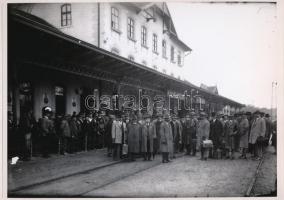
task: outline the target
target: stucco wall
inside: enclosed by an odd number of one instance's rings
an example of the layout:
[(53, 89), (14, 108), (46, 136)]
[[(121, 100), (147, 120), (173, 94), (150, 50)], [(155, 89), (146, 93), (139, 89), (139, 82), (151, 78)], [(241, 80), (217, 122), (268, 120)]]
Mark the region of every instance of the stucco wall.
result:
[[(134, 61), (141, 64), (146, 61), (146, 66), (152, 68), (156, 66), (158, 71), (162, 72), (166, 69), (166, 74), (170, 75), (173, 74), (175, 78), (179, 77), (184, 80), (183, 67), (177, 65), (177, 54), (179, 50), (181, 53), (182, 63), (184, 66), (184, 53), (179, 45), (175, 41), (170, 38), (168, 34), (163, 33), (163, 22), (161, 16), (157, 15), (155, 21), (151, 20), (147, 22), (141, 11), (138, 15), (135, 10), (127, 5), (127, 3), (71, 3), (72, 15), (72, 26), (61, 27), (61, 6), (64, 4), (56, 3), (43, 3), (41, 4), (20, 4), (17, 8), (39, 17), (45, 20), (63, 32), (94, 45), (98, 46), (98, 30), (100, 30), (100, 48), (110, 51), (114, 48), (119, 50), (119, 55), (128, 58), (130, 55), (134, 57)], [(120, 34), (111, 29), (111, 7), (113, 6), (119, 10), (119, 26)], [(127, 34), (127, 18), (130, 17), (135, 20), (135, 35), (136, 43), (128, 39)], [(147, 43), (148, 49), (141, 46), (141, 26), (145, 26), (147, 29)], [(153, 52), (152, 38), (154, 32), (158, 37), (157, 48), (158, 46), (158, 55)], [(163, 58), (162, 53), (162, 40), (165, 39), (167, 44), (167, 59)], [(170, 59), (170, 50), (171, 46), (175, 46), (175, 59), (176, 63), (172, 63)], [(100, 6), (100, 17), (98, 17), (98, 6)], [(100, 22), (100, 28), (98, 26), (98, 22)]]

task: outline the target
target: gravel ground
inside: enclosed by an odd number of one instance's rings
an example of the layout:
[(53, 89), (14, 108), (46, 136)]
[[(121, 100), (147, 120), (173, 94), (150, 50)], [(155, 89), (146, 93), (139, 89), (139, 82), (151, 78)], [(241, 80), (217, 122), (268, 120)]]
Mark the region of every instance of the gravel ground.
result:
[(259, 171), (254, 187), (252, 191), (253, 195), (256, 196), (260, 196), (267, 195), (271, 194), (272, 191), (275, 191), (275, 183), (277, 175), (277, 168), (276, 163), (277, 165), (277, 160), (276, 156), (272, 147), (268, 147), (266, 154), (264, 154), (264, 159)]
[(92, 191), (83, 195), (89, 197), (208, 197), (239, 197), (244, 196), (250, 181), (254, 175), (258, 162), (249, 160), (214, 160), (202, 161), (195, 157), (182, 157), (169, 164), (162, 164), (124, 179)]
[(80, 174), (44, 184), (32, 187), (17, 192), (13, 195), (20, 197), (32, 197), (36, 196), (47, 197), (65, 197), (69, 196), (94, 197), (204, 197), (208, 196), (213, 197), (239, 197), (244, 196), (250, 182), (255, 173), (258, 162), (250, 160), (213, 160), (203, 161), (199, 160), (199, 156), (195, 157), (184, 156), (174, 160), (173, 162), (166, 164), (161, 164), (161, 158), (159, 157), (153, 162), (139, 160), (135, 162), (125, 162)]

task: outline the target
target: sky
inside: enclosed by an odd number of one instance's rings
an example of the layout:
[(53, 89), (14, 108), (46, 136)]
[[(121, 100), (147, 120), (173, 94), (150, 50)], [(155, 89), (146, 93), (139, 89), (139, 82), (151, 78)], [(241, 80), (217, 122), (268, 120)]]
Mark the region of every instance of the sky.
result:
[[(277, 13), (276, 4), (261, 3), (237, 4), (230, 4), (220, 3), (216, 4), (204, 3), (175, 3), (169, 2), (168, 5), (179, 38), (187, 44), (193, 51), (185, 59), (184, 69), (185, 73), (185, 78), (190, 82), (198, 86), (203, 83), (209, 86), (217, 85), (219, 94), (244, 104), (248, 104), (260, 107), (271, 108), (272, 82), (277, 80)], [(275, 103), (275, 88), (273, 98)]]

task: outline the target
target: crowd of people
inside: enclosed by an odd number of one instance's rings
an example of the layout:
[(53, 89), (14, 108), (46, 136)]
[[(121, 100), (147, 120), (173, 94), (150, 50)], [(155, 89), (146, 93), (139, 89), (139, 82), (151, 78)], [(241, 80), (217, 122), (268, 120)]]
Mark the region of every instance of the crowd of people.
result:
[[(235, 159), (235, 152), (240, 152), (239, 158), (244, 159), (248, 158), (247, 154), (250, 153), (252, 159), (257, 160), (261, 159), (265, 145), (271, 141), (276, 151), (276, 121), (272, 122), (269, 115), (258, 111), (253, 113), (247, 112), (238, 113), (232, 116), (225, 115), (213, 112), (209, 116), (204, 112), (195, 113), (191, 111), (182, 116), (166, 114), (159, 114), (153, 115), (136, 112), (125, 113), (121, 112), (104, 111), (92, 112), (87, 114), (83, 113), (63, 116), (59, 115), (54, 116), (52, 109), (46, 106), (43, 110), (43, 116), (37, 122), (34, 118), (31, 110), (27, 111), (25, 115), (21, 117), (19, 124), (15, 125), (13, 122), (12, 113), (8, 113), (8, 151), (11, 156), (19, 155), (24, 160), (29, 160), (32, 152), (37, 150), (41, 153), (43, 157), (49, 157), (51, 153), (69, 154), (96, 149), (107, 148), (107, 156), (112, 157), (115, 161), (127, 157), (131, 162), (141, 157), (146, 161), (154, 160), (157, 154), (161, 154), (163, 163), (171, 162), (176, 157), (177, 153), (184, 153), (189, 156), (196, 156), (198, 151), (200, 151), (200, 160), (206, 160), (209, 158), (216, 159)], [(15, 146), (19, 148), (11, 148)]]

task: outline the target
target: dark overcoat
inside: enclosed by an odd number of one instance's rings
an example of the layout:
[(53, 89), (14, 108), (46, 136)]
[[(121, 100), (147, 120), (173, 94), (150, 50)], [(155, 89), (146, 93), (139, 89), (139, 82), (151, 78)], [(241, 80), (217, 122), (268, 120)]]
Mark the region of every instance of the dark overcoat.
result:
[(130, 123), (129, 125), (128, 123), (127, 129), (128, 129), (127, 133), (128, 151), (130, 153), (139, 153), (140, 147), (140, 135), (141, 129), (140, 124), (136, 123)]
[[(151, 152), (151, 153), (153, 152), (153, 148), (154, 138), (156, 138), (156, 129), (153, 123), (149, 123), (149, 124), (146, 123), (142, 125), (141, 130), (141, 152)], [(149, 151), (147, 150), (147, 146), (149, 145)], [(148, 143), (149, 141), (149, 144)]]
[(209, 138), (213, 141), (214, 148), (220, 148), (221, 146), (222, 139), (223, 133), (223, 126), (220, 120), (216, 119), (214, 123), (213, 119), (210, 124), (210, 134)]

